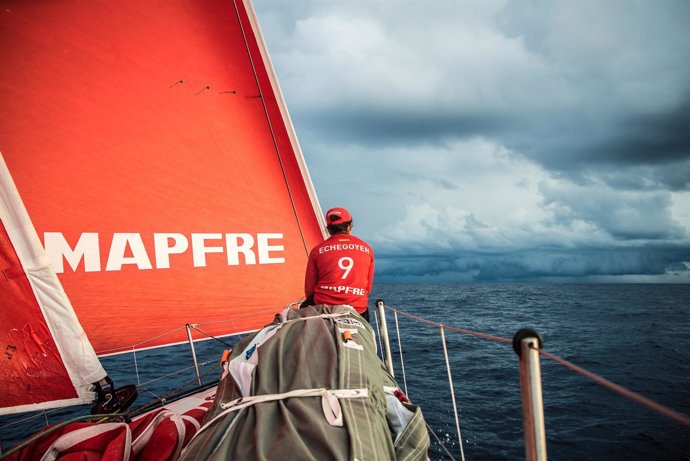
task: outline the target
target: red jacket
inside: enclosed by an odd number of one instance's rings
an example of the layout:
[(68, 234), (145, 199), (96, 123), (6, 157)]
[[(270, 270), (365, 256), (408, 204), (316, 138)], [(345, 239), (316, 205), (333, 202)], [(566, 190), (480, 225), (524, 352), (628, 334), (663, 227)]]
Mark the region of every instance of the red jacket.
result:
[(374, 253), (370, 246), (362, 240), (352, 235), (346, 234), (335, 234), (312, 249), (309, 255), (305, 279), (305, 293), (308, 298), (313, 294), (315, 304), (325, 304), (332, 305), (345, 304), (353, 306), (357, 312), (362, 313), (367, 309), (368, 297), (373, 285), (374, 265)]

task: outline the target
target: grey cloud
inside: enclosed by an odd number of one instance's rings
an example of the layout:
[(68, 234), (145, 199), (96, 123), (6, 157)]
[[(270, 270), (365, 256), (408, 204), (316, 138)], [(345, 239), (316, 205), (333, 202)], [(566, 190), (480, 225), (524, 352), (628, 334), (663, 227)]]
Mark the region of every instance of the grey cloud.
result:
[[(414, 2), (393, 13), (375, 1), (365, 14), (342, 3), (326, 6), (308, 2), (315, 16), (302, 18), (302, 27), (324, 27), (316, 19), (339, 14), (342, 20), (328, 19), (336, 25), (353, 21), (345, 32), (355, 34), (358, 27), (364, 27), (377, 42), (368, 47), (366, 42), (330, 48), (305, 49), (302, 54), (290, 50), (277, 60), (286, 66), (288, 93), (296, 95), (290, 106), (300, 108), (295, 118), (298, 128), (327, 136), (334, 143), (357, 143), (364, 146), (427, 144), (479, 136), (490, 138), (537, 161), (547, 169), (575, 178), (598, 168), (606, 179), (610, 170), (672, 164), (685, 168), (690, 156), (690, 106), (688, 102), (690, 48), (679, 45), (690, 41), (690, 30), (686, 26), (690, 11), (687, 2), (664, 2), (662, 6), (647, 2), (488, 2), (479, 13), (469, 13), (464, 2), (435, 3), (423, 10)], [(646, 181), (659, 181), (661, 187), (685, 189), (688, 183), (674, 174), (647, 174)], [(414, 30), (407, 26), (421, 11), (431, 20), (418, 22)], [(309, 84), (318, 72), (324, 73), (318, 85)], [(296, 33), (298, 29), (284, 26), (281, 34)]]
[(686, 191), (690, 190), (690, 162), (680, 162), (672, 164), (666, 165), (657, 168), (648, 175), (655, 181), (668, 187), (670, 190), (679, 191), (685, 190)]
[(574, 182), (585, 185), (591, 182), (594, 177), (616, 189), (623, 190), (656, 190), (660, 188), (665, 188), (671, 191), (679, 191), (690, 190), (690, 162), (674, 162), (661, 165), (636, 165), (624, 169), (616, 168), (603, 168), (599, 165), (583, 168), (580, 174), (569, 176)]
[(659, 3), (637, 0), (585, 1), (489, 1), (397, 2), (392, 8), (389, 1), (298, 1), (255, 0), (269, 48), (322, 205), (344, 205), (356, 214), (356, 231), (375, 245), (378, 261), (377, 277), (399, 278), (430, 277), (469, 280), (524, 279), (546, 277), (568, 278), (650, 276), (678, 273), (687, 280), (686, 262), (690, 260), (690, 58), (690, 2), (669, 0)]
[(296, 124), (303, 124), (306, 128), (327, 136), (335, 142), (377, 146), (384, 145), (424, 145), (445, 143), (448, 139), (473, 137), (479, 135), (495, 135), (506, 129), (509, 123), (503, 116), (495, 114), (487, 115), (477, 114), (449, 113), (420, 110), (401, 112), (395, 109), (384, 111), (377, 107), (339, 108), (330, 112), (306, 114), (296, 118)]
[(670, 163), (690, 159), (690, 100), (681, 106), (669, 113), (636, 117), (636, 118), (624, 121), (619, 138), (610, 144), (607, 149), (608, 156), (611, 160), (619, 162), (656, 164), (661, 163)]
[[(506, 144), (523, 152), (549, 169), (560, 172), (573, 171), (577, 174), (584, 172), (592, 174), (598, 170), (607, 174), (612, 170), (647, 166), (660, 167), (671, 166), (673, 172), (679, 165), (686, 168), (690, 155), (690, 103), (684, 103), (670, 112), (633, 116), (622, 113), (605, 119), (598, 118), (594, 120), (582, 113), (566, 114), (570, 121), (544, 120), (540, 126), (518, 134), (514, 133), (505, 137)], [(663, 175), (648, 175), (646, 179), (658, 181), (670, 189), (687, 188), (687, 181), (681, 181), (668, 173)]]
[(587, 188), (575, 187), (564, 187), (560, 184), (556, 188), (543, 183), (541, 190), (544, 195), (544, 203), (546, 207), (553, 207), (554, 219), (559, 225), (570, 225), (574, 219), (586, 221), (607, 232), (616, 239), (622, 241), (639, 239), (652, 240), (681, 239), (686, 236), (683, 227), (673, 219), (670, 209), (672, 198), (670, 192), (624, 192), (608, 191), (596, 186)]

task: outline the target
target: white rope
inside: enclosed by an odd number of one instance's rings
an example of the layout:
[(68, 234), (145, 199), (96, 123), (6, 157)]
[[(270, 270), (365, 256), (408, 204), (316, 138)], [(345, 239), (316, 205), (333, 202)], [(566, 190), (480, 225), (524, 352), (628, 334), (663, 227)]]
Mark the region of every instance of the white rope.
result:
[(458, 414), (455, 396), (454, 389), (450, 367), (443, 325), (441, 323), (440, 327), (440, 331), (442, 340), (446, 366), (452, 401), (458, 438), (459, 441), (460, 451), (462, 461), (465, 461), (462, 439)]
[(135, 373), (137, 381), (137, 386), (139, 386), (141, 385), (139, 373), (137, 360), (136, 353), (136, 349), (133, 349), (132, 351), (135, 369)]
[(369, 392), (367, 388), (344, 389), (329, 390), (324, 388), (318, 388), (314, 389), (299, 389), (280, 394), (266, 394), (239, 398), (232, 401), (221, 404), (220, 406), (224, 411), (218, 414), (202, 427), (194, 436), (195, 439), (200, 433), (204, 432), (214, 423), (229, 413), (241, 410), (245, 408), (259, 403), (272, 402), (297, 397), (326, 397), (331, 396), (337, 399), (346, 398), (369, 398)]
[(405, 369), (400, 335), (397, 311), (395, 311), (394, 314), (396, 329), (397, 336), (399, 348), (399, 352), (401, 364), (405, 394), (409, 397), (407, 386)]
[(378, 315), (377, 311), (373, 310), (375, 317), (375, 321), (377, 333), (379, 349), (377, 350), (381, 351), (381, 358), (383, 361), (383, 347), (380, 330), (379, 326)]
[(429, 425), (425, 423), (426, 427), (428, 431), (435, 439), (439, 445), (450, 459), (453, 461), (455, 461), (455, 459), (439, 438), (438, 436), (432, 429)]
[(330, 313), (303, 317), (295, 318), (282, 322), (283, 324), (287, 324), (301, 321), (305, 321), (317, 319), (325, 319), (343, 317), (348, 316), (352, 314), (352, 312), (337, 312), (335, 313)]
[(297, 397), (310, 397), (321, 396), (325, 394), (329, 394), (339, 398), (364, 398), (368, 397), (368, 388), (352, 389), (338, 389), (330, 390), (323, 388), (316, 388), (314, 389), (299, 389), (279, 394), (266, 394), (239, 398), (229, 402), (221, 404), (220, 407), (225, 410), (237, 411), (246, 407), (260, 403), (269, 402)]

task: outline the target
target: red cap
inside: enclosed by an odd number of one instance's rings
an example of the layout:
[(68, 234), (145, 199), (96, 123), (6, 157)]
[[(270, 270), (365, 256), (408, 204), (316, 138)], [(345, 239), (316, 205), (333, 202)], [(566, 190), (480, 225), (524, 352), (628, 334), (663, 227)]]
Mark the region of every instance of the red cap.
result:
[(327, 225), (335, 225), (343, 223), (352, 221), (350, 213), (344, 208), (335, 207), (327, 211), (326, 216), (326, 221)]

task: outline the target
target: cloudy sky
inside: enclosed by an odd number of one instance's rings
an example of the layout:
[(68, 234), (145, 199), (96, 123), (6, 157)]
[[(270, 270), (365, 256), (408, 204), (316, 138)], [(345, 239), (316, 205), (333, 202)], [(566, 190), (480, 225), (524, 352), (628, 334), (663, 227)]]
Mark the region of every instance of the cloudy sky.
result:
[(371, 243), (377, 255), (377, 281), (455, 280), (460, 281), (520, 280), (690, 283), (690, 1), (640, 1), (374, 0), (253, 0), (322, 208), (345, 205), (355, 217), (355, 233)]

